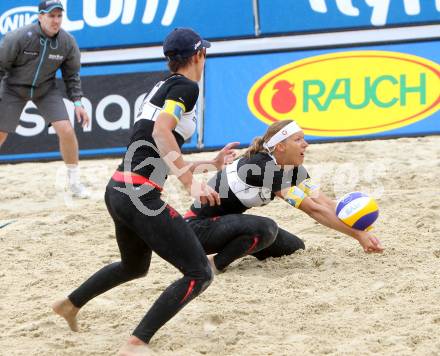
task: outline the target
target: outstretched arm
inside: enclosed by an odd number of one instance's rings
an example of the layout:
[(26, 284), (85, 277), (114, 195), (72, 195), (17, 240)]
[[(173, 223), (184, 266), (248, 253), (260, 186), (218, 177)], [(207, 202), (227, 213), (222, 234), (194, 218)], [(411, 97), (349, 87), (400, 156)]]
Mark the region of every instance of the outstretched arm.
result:
[(316, 203), (312, 198), (306, 197), (301, 204), (299, 208), (315, 220), (323, 225), (345, 234), (354, 238), (360, 243), (365, 252), (369, 253), (374, 252), (382, 252), (383, 250), (379, 240), (370, 233), (366, 231), (358, 230), (352, 228), (342, 222), (337, 216), (334, 209), (330, 209), (327, 205)]
[(335, 211), (336, 209), (336, 205), (337, 205), (335, 201), (329, 198), (329, 197), (319, 190), (315, 191), (310, 197), (315, 203), (322, 205), (324, 205)]
[(291, 187), (293, 188), (278, 192), (277, 195), (281, 197), (295, 207), (303, 211), (316, 221), (323, 225), (352, 237), (358, 241), (366, 253), (377, 252), (382, 252), (383, 250), (379, 240), (370, 233), (366, 231), (358, 230), (352, 228), (342, 222), (337, 216), (335, 211), (334, 204), (324, 193), (315, 191), (313, 192), (307, 192), (311, 195), (309, 197), (306, 193), (297, 187)]

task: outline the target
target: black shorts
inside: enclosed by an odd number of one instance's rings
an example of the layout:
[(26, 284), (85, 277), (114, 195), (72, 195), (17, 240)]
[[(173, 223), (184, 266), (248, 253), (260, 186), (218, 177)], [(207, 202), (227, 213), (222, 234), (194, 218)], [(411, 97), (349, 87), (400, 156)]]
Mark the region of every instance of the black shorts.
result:
[[(31, 87), (17, 86), (12, 86), (4, 85), (0, 103), (0, 131), (10, 133), (14, 132), (19, 124), (19, 121), (28, 102), (31, 101), (30, 96)], [(36, 88), (32, 101), (35, 105), (47, 124), (57, 121), (69, 120), (68, 114), (61, 93), (54, 83), (41, 88)]]

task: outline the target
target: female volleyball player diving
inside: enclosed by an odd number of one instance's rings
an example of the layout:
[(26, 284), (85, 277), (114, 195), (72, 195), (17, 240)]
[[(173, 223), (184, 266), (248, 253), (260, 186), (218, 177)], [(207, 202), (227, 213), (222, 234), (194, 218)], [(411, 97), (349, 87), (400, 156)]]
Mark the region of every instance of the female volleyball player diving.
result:
[(304, 155), (308, 146), (301, 128), (292, 119), (274, 123), (267, 130), (263, 137), (257, 137), (241, 158), (226, 166), (207, 183), (220, 194), (221, 203), (213, 207), (207, 204), (197, 207), (193, 204), (185, 215), (185, 219), (193, 229), (207, 254), (216, 254), (208, 257), (215, 272), (222, 271), (236, 259), (250, 254), (261, 260), (270, 257), (278, 257), (291, 254), (299, 249), (304, 249), (304, 242), (294, 235), (278, 227), (274, 221), (265, 217), (243, 214), (248, 209), (268, 204), (276, 197), (280, 197), (294, 207), (300, 209), (321, 224), (357, 239), (366, 253), (383, 251), (380, 241), (369, 232), (352, 229), (337, 218), (335, 211), (336, 203), (318, 189), (303, 166)]

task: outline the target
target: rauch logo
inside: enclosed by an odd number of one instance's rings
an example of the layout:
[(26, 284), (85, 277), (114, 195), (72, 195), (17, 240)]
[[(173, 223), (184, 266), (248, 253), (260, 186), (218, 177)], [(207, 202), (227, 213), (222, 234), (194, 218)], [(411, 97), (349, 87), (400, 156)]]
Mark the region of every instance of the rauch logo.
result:
[(417, 122), (431, 115), (440, 109), (440, 66), (436, 63), (417, 56), (395, 52), (379, 51), (352, 51), (328, 54), (304, 59), (283, 66), (265, 75), (254, 84), (248, 95), (248, 105), (252, 113), (259, 119), (268, 124), (281, 120), (294, 118), (308, 135), (321, 136), (352, 136), (370, 134), (391, 130)]

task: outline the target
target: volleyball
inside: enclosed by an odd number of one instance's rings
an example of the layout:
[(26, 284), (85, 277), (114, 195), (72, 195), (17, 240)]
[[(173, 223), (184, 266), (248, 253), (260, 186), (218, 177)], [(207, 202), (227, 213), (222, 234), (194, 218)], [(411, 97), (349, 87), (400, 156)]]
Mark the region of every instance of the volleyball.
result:
[(339, 219), (352, 228), (359, 230), (369, 230), (378, 217), (379, 213), (379, 209), (375, 200), (366, 194), (361, 192), (350, 192), (338, 200), (336, 209), (336, 213)]

